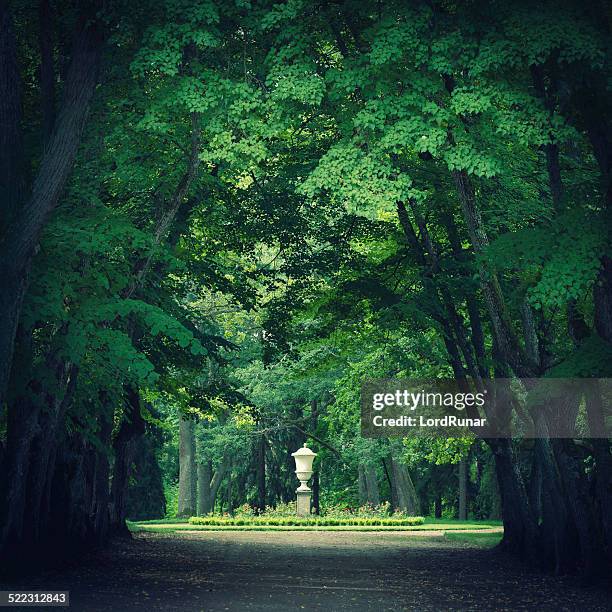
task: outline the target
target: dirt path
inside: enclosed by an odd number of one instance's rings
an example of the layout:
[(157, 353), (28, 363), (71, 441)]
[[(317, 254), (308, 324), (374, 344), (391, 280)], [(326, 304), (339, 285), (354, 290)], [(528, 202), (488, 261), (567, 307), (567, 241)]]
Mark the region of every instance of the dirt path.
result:
[(447, 540), (442, 537), (414, 537), (408, 532), (198, 532), (167, 535), (146, 533), (138, 534), (133, 542), (118, 543), (110, 550), (93, 556), (77, 567), (43, 575), (11, 586), (21, 588), (71, 590), (71, 610), (91, 612), (144, 610), (185, 611), (290, 611), (294, 610), (363, 611), (522, 610), (579, 611), (612, 610), (611, 595), (602, 591), (580, 587), (577, 581), (530, 573), (494, 552)]

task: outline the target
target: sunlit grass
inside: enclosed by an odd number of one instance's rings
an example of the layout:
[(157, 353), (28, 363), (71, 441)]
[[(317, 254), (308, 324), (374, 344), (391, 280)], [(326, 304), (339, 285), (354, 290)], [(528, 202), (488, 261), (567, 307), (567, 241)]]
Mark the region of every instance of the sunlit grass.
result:
[[(191, 524), (185, 519), (165, 519), (135, 522), (128, 522), (129, 527), (133, 532), (143, 531), (161, 533), (168, 533), (182, 531), (212, 531), (223, 530), (246, 531), (250, 530), (265, 531), (307, 530), (350, 531), (437, 531), (442, 532), (472, 530), (478, 529), (484, 532), (492, 532), (499, 540), (500, 521), (461, 521), (450, 519), (440, 519), (426, 518), (424, 524), (418, 525), (335, 525), (331, 526), (321, 525), (253, 525), (203, 525)], [(474, 535), (492, 535), (489, 533), (473, 534)], [(462, 534), (467, 537), (472, 534)]]
[(459, 531), (457, 532), (445, 532), (444, 537), (449, 540), (463, 542), (484, 548), (491, 548), (497, 545), (501, 540), (503, 534), (500, 532), (491, 532), (473, 533), (475, 532), (463, 533)]

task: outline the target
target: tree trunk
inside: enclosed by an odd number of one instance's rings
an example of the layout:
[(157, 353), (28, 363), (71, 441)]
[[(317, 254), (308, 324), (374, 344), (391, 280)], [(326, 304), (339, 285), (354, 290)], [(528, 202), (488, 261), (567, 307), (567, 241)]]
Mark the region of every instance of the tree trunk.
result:
[(442, 518), (442, 499), (441, 494), (437, 492), (435, 495), (434, 504), (434, 515), (436, 519)]
[(391, 456), (388, 454), (387, 458), (382, 460), (383, 467), (387, 481), (389, 486), (391, 498), (390, 500), (391, 506), (391, 510), (394, 511), (398, 507), (398, 503), (397, 492), (394, 480), (392, 476), (392, 463)]
[(41, 107), (43, 122), (43, 130), (44, 140), (46, 143), (52, 134), (55, 118), (55, 96), (54, 89), (55, 75), (53, 57), (53, 12), (51, 6), (50, 0), (40, 0), (39, 5), (39, 43), (41, 60), (40, 67), (40, 79)]
[[(2, 2), (0, 6), (0, 162), (0, 240), (2, 239), (12, 218), (19, 206), (22, 197), (24, 173), (23, 168), (23, 141), (20, 128), (22, 116), (21, 85), (17, 59), (16, 42), (13, 21), (8, 10), (8, 2)], [(2, 393), (0, 393), (0, 410), (2, 402)], [(0, 360), (0, 365), (4, 368), (4, 362)]]
[(208, 460), (202, 460), (197, 464), (198, 494), (198, 515), (203, 516), (210, 514), (213, 510), (213, 501), (210, 487), (212, 476), (212, 461)]
[(178, 504), (178, 517), (188, 518), (196, 514), (196, 500), (194, 495), (195, 485), (194, 481), (195, 467), (195, 450), (194, 421), (181, 416), (179, 420), (179, 481)]
[(118, 433), (113, 444), (114, 450), (114, 460), (109, 509), (109, 530), (112, 535), (130, 536), (125, 523), (127, 503), (128, 482), (131, 470), (135, 441), (145, 432), (145, 424), (141, 414), (139, 392), (129, 385), (126, 389), (127, 396), (125, 413)]
[(544, 553), (544, 562), (553, 566), (556, 573), (564, 573), (571, 569), (572, 565), (576, 558), (575, 539), (575, 531), (571, 518), (570, 509), (561, 478), (561, 470), (554, 453), (542, 408), (536, 407), (534, 418), (538, 437), (534, 441), (535, 460), (538, 461), (542, 476), (542, 521), (540, 530), (544, 539), (541, 543), (541, 549)]
[(553, 439), (552, 443), (556, 459), (559, 466), (562, 482), (580, 547), (579, 556), (575, 553), (564, 562), (563, 567), (572, 567), (580, 558), (581, 572), (587, 577), (603, 576), (607, 574), (605, 539), (601, 529), (601, 523), (591, 501), (591, 494), (589, 484), (584, 476), (584, 467), (585, 453), (570, 440), (564, 439)]
[[(494, 272), (485, 268), (484, 264), (480, 263), (478, 267), (481, 287), (498, 350), (506, 363), (510, 365), (517, 376), (528, 378), (533, 375), (533, 370), (526, 365), (527, 361), (518, 342), (516, 335), (508, 316), (506, 307), (498, 279)], [(488, 238), (483, 226), (479, 209), (476, 203), (474, 191), (466, 171), (453, 171), (452, 175), (456, 186), (471, 242), (476, 254), (483, 252), (488, 245)]]
[(493, 453), (502, 506), (502, 515), (504, 526), (504, 534), (501, 545), (505, 549), (525, 559), (535, 560), (538, 540), (537, 526), (531, 511), (525, 486), (514, 455), (511, 440), (505, 439), (486, 439)]
[(463, 521), (467, 520), (467, 495), (468, 473), (468, 466), (467, 459), (463, 458), (459, 463), (458, 468), (459, 490), (459, 505), (458, 518)]
[(232, 502), (233, 494), (233, 481), (231, 469), (228, 471), (227, 494), (227, 510), (228, 514), (233, 515), (233, 500)]
[[(595, 327), (599, 336), (607, 342), (612, 344), (612, 258), (606, 256), (602, 256), (601, 266), (598, 278), (594, 285), (593, 291), (594, 299), (594, 311)], [(612, 206), (611, 204), (608, 215), (612, 215)]]
[(198, 509), (199, 515), (206, 515), (214, 512), (215, 500), (220, 486), (226, 473), (230, 467), (231, 461), (230, 457), (226, 454), (213, 474), (213, 468), (212, 461), (206, 460), (199, 462), (197, 468), (198, 490)]
[(266, 442), (263, 434), (258, 437), (256, 452), (256, 472), (257, 494), (257, 508), (258, 512), (264, 512), (266, 507), (266, 466), (265, 462), (266, 446)]
[(365, 470), (363, 465), (359, 463), (358, 470), (358, 483), (359, 505), (362, 506), (367, 503), (367, 488), (365, 476)]
[(411, 478), (407, 467), (391, 456), (389, 456), (389, 463), (391, 467), (391, 479), (397, 501), (397, 509), (412, 516), (420, 515), (420, 504)]
[[(89, 3), (91, 14), (83, 14), (80, 18), (72, 52), (72, 57), (64, 88), (63, 99), (53, 132), (46, 147), (28, 199), (13, 217), (0, 248), (0, 276), (3, 280), (3, 290), (0, 296), (0, 407), (4, 404), (13, 358), (16, 332), (28, 283), (29, 268), (40, 236), (50, 214), (59, 201), (73, 166), (98, 78), (98, 68), (102, 47), (101, 24), (96, 17), (97, 3)], [(7, 75), (16, 69), (9, 66), (10, 54), (1, 64), (7, 63), (8, 69), (0, 71)], [(4, 25), (11, 26), (3, 9), (0, 15)], [(1, 43), (10, 46), (10, 38), (7, 44), (3, 35)], [(0, 87), (4, 86), (2, 76), (0, 80)], [(17, 80), (11, 87), (19, 86)]]
[[(610, 451), (610, 441), (606, 438), (595, 438), (591, 440), (595, 462), (595, 493), (599, 515), (601, 520), (602, 535), (605, 540), (608, 559), (612, 563), (612, 455)], [(594, 435), (598, 432), (605, 431), (605, 423), (602, 393), (599, 381), (593, 381), (587, 390), (586, 397), (587, 416), (591, 433)]]
[(18, 411), (15, 407), (8, 412), (7, 435), (7, 458), (6, 473), (4, 483), (2, 517), (2, 529), (0, 543), (0, 549), (6, 558), (20, 549), (23, 538), (23, 532), (28, 476), (30, 465), (30, 451), (31, 443), (36, 433), (40, 408), (31, 401), (25, 398), (20, 398)]
[(215, 471), (210, 485), (211, 505), (211, 510), (214, 510), (215, 502), (216, 497), (221, 484), (225, 475), (229, 468), (231, 464), (231, 460), (229, 455), (225, 454), (223, 457), (221, 462)]
[(101, 449), (96, 449), (95, 460), (95, 466), (91, 512), (93, 523), (94, 536), (97, 544), (101, 545), (106, 541), (109, 531), (109, 502), (110, 466), (108, 453), (106, 449), (110, 447), (112, 432), (112, 413), (106, 402), (106, 398), (103, 398), (103, 410), (100, 415), (99, 420), (100, 425), (99, 438)]
[[(321, 463), (319, 458), (318, 465), (318, 469), (315, 470), (311, 481), (312, 495), (312, 508), (315, 514), (320, 515), (320, 503), (319, 499), (320, 491), (320, 480), (319, 476), (321, 467)], [(316, 399), (311, 401), (310, 427), (311, 433), (315, 434), (317, 433), (319, 412), (319, 403)], [(314, 451), (318, 450), (315, 446)]]
[(364, 470), (366, 489), (366, 495), (367, 503), (373, 506), (376, 506), (380, 504), (380, 497), (377, 476), (375, 467), (371, 465), (364, 465)]
[(46, 518), (43, 506), (43, 499), (47, 483), (53, 474), (57, 445), (64, 426), (64, 415), (71, 401), (76, 387), (77, 369), (75, 365), (62, 362), (56, 365), (60, 390), (64, 387), (63, 397), (57, 397), (47, 394), (47, 408), (39, 415), (38, 435), (34, 437), (30, 452), (30, 464), (27, 495), (27, 506), (25, 520), (29, 526), (28, 537), (33, 544), (39, 540)]

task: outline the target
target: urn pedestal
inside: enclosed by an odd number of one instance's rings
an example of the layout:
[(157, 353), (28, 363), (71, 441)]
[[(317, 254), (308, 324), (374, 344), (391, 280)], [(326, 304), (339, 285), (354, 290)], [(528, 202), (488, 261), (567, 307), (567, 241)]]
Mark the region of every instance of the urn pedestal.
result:
[(297, 495), (297, 516), (309, 516), (311, 511), (311, 498), (312, 490), (307, 486), (308, 481), (312, 475), (312, 465), (316, 454), (304, 444), (305, 446), (292, 454), (296, 463), (296, 468), (295, 472), (297, 477), (301, 484), (296, 491)]
[(303, 517), (305, 516), (309, 516), (311, 511), (311, 490), (305, 491), (297, 489), (297, 516)]

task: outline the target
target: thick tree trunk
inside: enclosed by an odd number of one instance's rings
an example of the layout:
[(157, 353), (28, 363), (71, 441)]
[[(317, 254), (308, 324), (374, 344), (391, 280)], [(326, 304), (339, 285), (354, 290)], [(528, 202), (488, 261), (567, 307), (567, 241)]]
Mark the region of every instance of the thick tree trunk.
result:
[[(603, 255), (601, 262), (601, 267), (597, 281), (594, 285), (593, 291), (594, 301), (594, 311), (595, 327), (599, 336), (607, 342), (612, 344), (612, 258)], [(611, 204), (608, 215), (612, 216), (612, 206)]]
[(141, 414), (139, 394), (137, 390), (130, 386), (125, 389), (127, 394), (125, 411), (121, 425), (113, 445), (114, 449), (114, 461), (109, 508), (109, 530), (112, 535), (129, 535), (125, 522), (127, 506), (128, 479), (130, 475), (134, 450), (134, 443), (145, 432), (145, 424)]
[(504, 526), (504, 536), (501, 544), (503, 548), (525, 559), (535, 560), (538, 543), (537, 525), (531, 512), (525, 486), (514, 455), (511, 441), (507, 439), (486, 439), (493, 453), (502, 506), (502, 515)]
[[(23, 170), (23, 141), (20, 129), (22, 112), (21, 93), (21, 81), (18, 68), (15, 35), (12, 18), (8, 10), (7, 1), (0, 4), (0, 242), (3, 237), (9, 223), (18, 208), (22, 195), (24, 175)], [(3, 360), (0, 365), (4, 366)]]
[(570, 440), (564, 439), (554, 439), (552, 443), (556, 459), (559, 466), (566, 499), (572, 518), (573, 526), (578, 536), (580, 554), (568, 558), (563, 566), (570, 567), (580, 559), (580, 568), (583, 574), (588, 577), (603, 576), (608, 573), (607, 569), (605, 540), (598, 514), (590, 501), (591, 497), (589, 484), (584, 475), (584, 465), (585, 453)]
[(105, 449), (109, 448), (111, 444), (112, 428), (112, 413), (104, 395), (102, 399), (103, 408), (99, 417), (100, 428), (98, 434), (101, 448), (95, 450), (95, 465), (91, 511), (95, 544), (100, 545), (107, 541), (109, 530), (109, 503), (110, 467), (108, 454)]
[[(602, 529), (602, 535), (605, 541), (606, 552), (609, 562), (612, 562), (612, 455), (610, 451), (610, 440), (605, 438), (595, 438), (591, 440), (595, 462), (595, 492)], [(605, 431), (604, 409), (601, 389), (598, 381), (589, 386), (586, 396), (587, 417), (589, 424), (589, 428), (592, 433)]]
[(40, 0), (39, 5), (39, 42), (41, 59), (40, 68), (40, 89), (44, 139), (46, 143), (51, 136), (55, 120), (55, 94), (54, 89), (55, 76), (53, 56), (53, 13), (50, 0)]
[(188, 518), (196, 514), (196, 500), (194, 494), (195, 485), (193, 481), (196, 469), (194, 422), (181, 416), (179, 420), (179, 481), (178, 504), (178, 516)]
[(7, 434), (7, 452), (6, 473), (4, 483), (2, 515), (2, 528), (0, 542), (0, 550), (6, 558), (20, 550), (23, 539), (24, 515), (25, 517), (27, 484), (30, 466), (30, 450), (32, 441), (37, 432), (38, 421), (40, 410), (39, 406), (24, 397), (18, 400), (19, 410), (14, 406), (8, 413)]
[[(63, 92), (63, 99), (53, 132), (48, 142), (32, 187), (30, 196), (16, 213), (0, 244), (0, 276), (3, 280), (3, 290), (0, 299), (0, 407), (4, 404), (12, 364), (16, 333), (28, 280), (29, 267), (42, 231), (52, 211), (58, 203), (72, 169), (98, 78), (98, 68), (102, 46), (101, 25), (95, 15), (97, 7), (91, 2), (92, 14), (84, 14), (80, 17), (72, 52), (72, 57)], [(2, 9), (3, 26), (8, 25), (6, 11)], [(15, 70), (9, 66), (5, 74)], [(10, 60), (10, 54), (3, 63)]]
[(575, 531), (561, 477), (561, 471), (554, 453), (542, 409), (536, 408), (534, 419), (538, 436), (534, 442), (534, 448), (535, 460), (538, 461), (542, 476), (542, 522), (540, 529), (543, 536), (541, 543), (541, 549), (544, 553), (544, 562), (552, 565), (557, 573), (564, 573), (571, 569), (576, 558), (575, 539)]
[(65, 530), (65, 538), (68, 543), (67, 548), (72, 555), (84, 550), (89, 540), (89, 509), (91, 501), (90, 480), (88, 483), (88, 466), (85, 460), (92, 457), (87, 452), (87, 444), (83, 437), (80, 433), (76, 432), (69, 438), (68, 483), (68, 503), (65, 510), (67, 514), (64, 518)]
[(540, 466), (540, 462), (536, 459), (535, 452), (532, 459), (531, 471), (528, 483), (528, 495), (530, 507), (536, 524), (540, 524), (542, 517), (542, 493), (543, 489), (542, 476), (542, 471)]
[(47, 482), (53, 475), (56, 452), (57, 447), (64, 423), (64, 415), (71, 401), (76, 387), (77, 369), (73, 364), (60, 363), (55, 367), (59, 370), (58, 377), (60, 384), (65, 389), (63, 397), (47, 396), (47, 409), (42, 412), (39, 417), (38, 434), (32, 442), (27, 495), (27, 508), (25, 520), (29, 526), (28, 537), (33, 544), (40, 539), (40, 531), (45, 528), (44, 522), (46, 518), (43, 506), (43, 499)]

